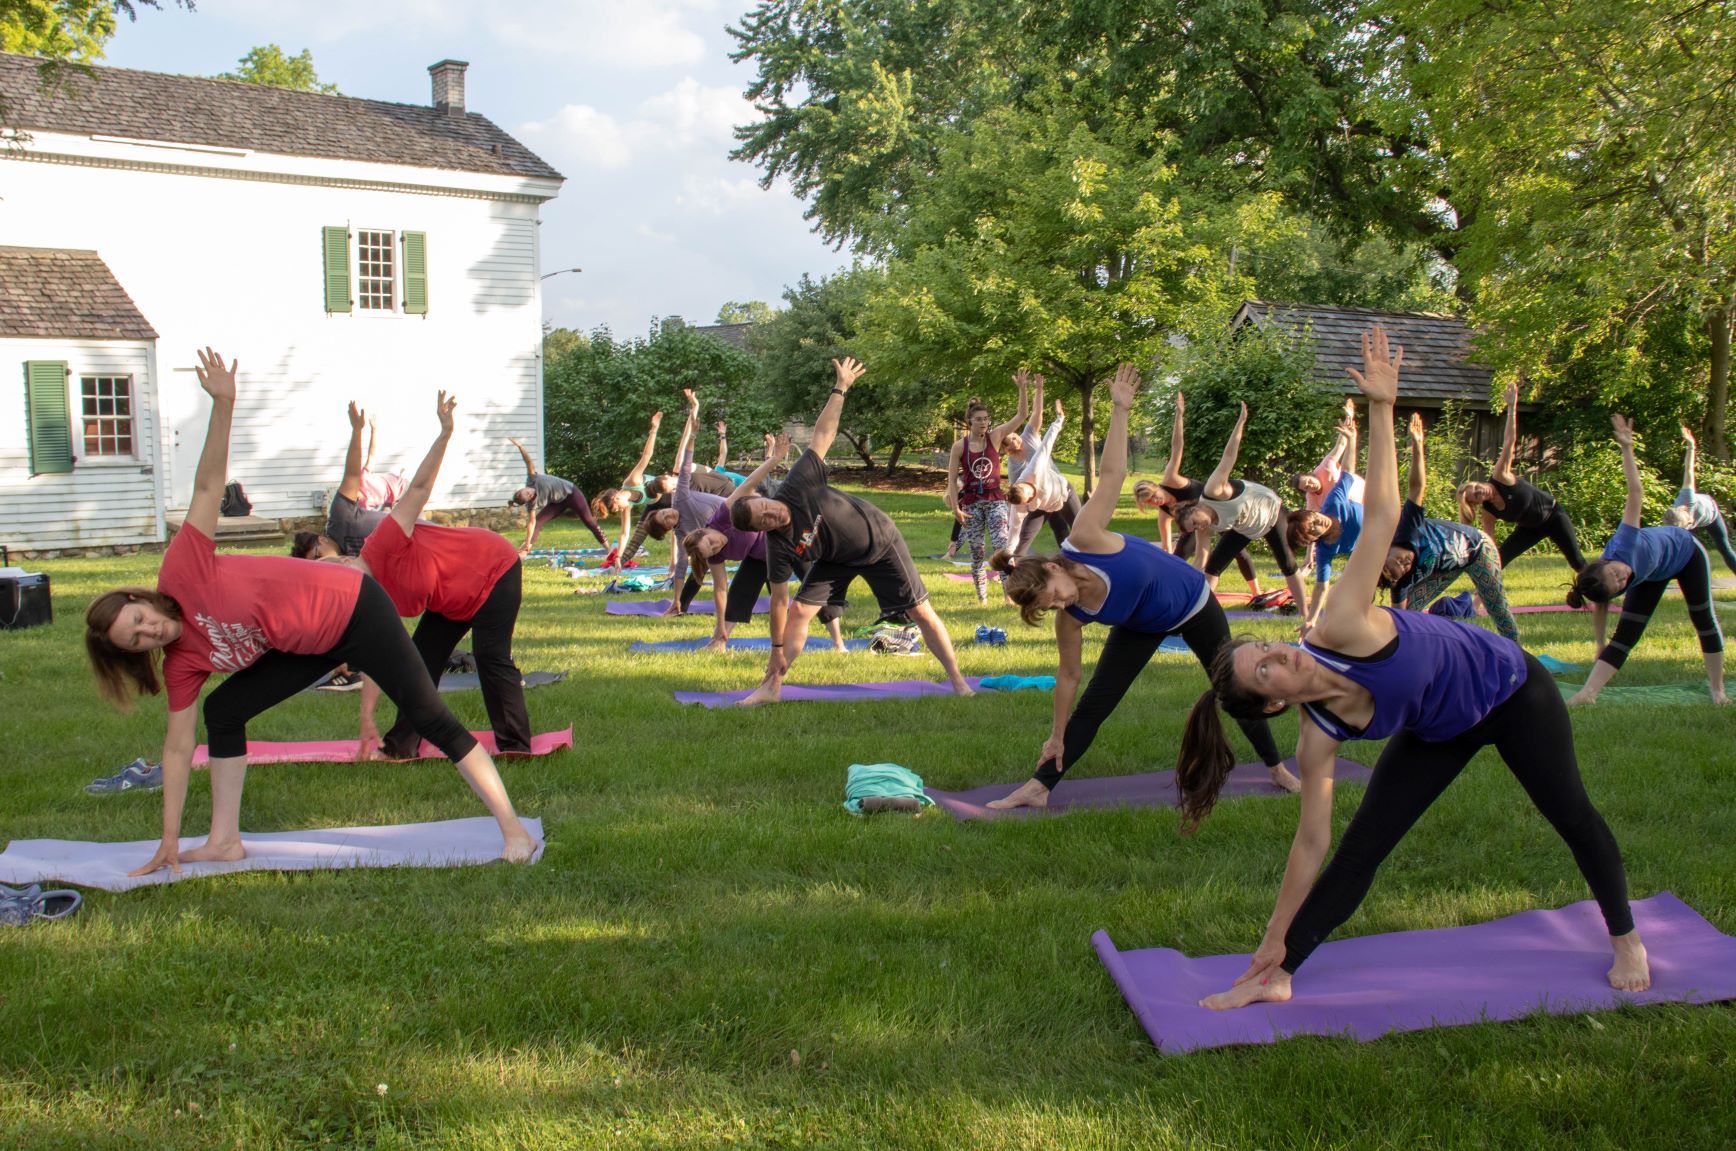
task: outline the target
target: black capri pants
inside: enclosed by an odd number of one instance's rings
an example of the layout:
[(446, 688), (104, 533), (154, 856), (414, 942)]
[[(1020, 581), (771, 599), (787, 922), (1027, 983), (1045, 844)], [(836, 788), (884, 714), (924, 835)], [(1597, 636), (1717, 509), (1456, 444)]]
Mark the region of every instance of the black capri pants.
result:
[[(1191, 561), (1197, 547), (1197, 533), (1180, 531), (1177, 527), (1179, 535), (1173, 553), (1182, 559)], [(1256, 569), (1244, 550), (1238, 550), (1234, 558), (1240, 574), (1248, 584), (1253, 585), (1257, 579)]]
[[(1058, 771), (1052, 758), (1040, 764), (1033, 778), (1052, 790), (1062, 777), (1063, 770), (1072, 768), (1090, 747), (1102, 723), (1109, 717), (1168, 634), (1181, 636), (1207, 674), (1218, 650), (1230, 641), (1230, 629), (1223, 609), (1213, 596), (1208, 596), (1200, 610), (1172, 632), (1152, 633), (1118, 625), (1111, 628), (1090, 679), (1076, 704), (1063, 735), (1063, 769)], [(1280, 765), (1282, 758), (1265, 718), (1236, 721), (1266, 766)]]
[(206, 697), (204, 711), (210, 754), (214, 759), (246, 755), (246, 722), (316, 682), (340, 663), (370, 676), (409, 719), (414, 730), (456, 763), (477, 746), (477, 741), (444, 705), (390, 598), (371, 576), (363, 575), (359, 595), (348, 625), (336, 646), (320, 654), (300, 654), (271, 650), (250, 666), (233, 674)]
[[(1712, 654), (1724, 650), (1721, 629), (1712, 605), (1710, 563), (1703, 546), (1696, 541), (1696, 554), (1673, 577), (1680, 588), (1691, 620), (1697, 632), (1703, 654)], [(1615, 631), (1596, 659), (1619, 669), (1641, 637), (1669, 582), (1667, 578), (1631, 584), (1624, 597)]]
[(575, 485), (568, 497), (564, 500), (546, 505), (543, 510), (536, 514), (536, 532), (540, 532), (542, 528), (555, 519), (568, 514), (574, 515), (582, 521), (601, 546), (607, 547), (608, 543), (595, 518), (585, 493)]
[[(1252, 538), (1233, 531), (1221, 533), (1208, 558), (1204, 569), (1207, 575), (1214, 577), (1221, 575), (1232, 560), (1240, 557)], [(1296, 574), (1297, 566), (1288, 538), (1286, 513), (1281, 509), (1275, 526), (1264, 537), (1276, 560), (1281, 573), (1286, 577)]]
[(1566, 843), (1598, 903), (1612, 937), (1633, 931), (1623, 864), (1614, 836), (1586, 794), (1577, 764), (1568, 709), (1551, 675), (1527, 652), (1525, 683), (1473, 728), (1449, 740), (1433, 743), (1405, 730), (1392, 737), (1379, 758), (1362, 801), (1333, 856), (1307, 895), (1286, 933), (1284, 970), (1293, 974), (1319, 944), (1352, 915), (1366, 895), (1378, 866), (1480, 749), (1493, 745), (1536, 807)]
[[(482, 606), (469, 619), (455, 619), (432, 611), (422, 614), (411, 639), (432, 682), (437, 684), (457, 643), (469, 631), (484, 703), (500, 754), (528, 754), (531, 749), (531, 733), (521, 673), (512, 655), (513, 637), (522, 597), (522, 565), (516, 562), (496, 582)], [(395, 723), (382, 739), (382, 751), (392, 758), (413, 758), (419, 739), (411, 714), (401, 706)]]
[[(767, 592), (770, 582), (766, 561), (751, 556), (741, 560), (736, 573), (729, 583), (724, 618), (726, 622), (737, 624), (751, 621), (754, 606), (761, 595)], [(842, 581), (833, 586), (827, 600), (818, 613), (818, 618), (825, 623), (841, 618), (847, 605), (846, 596), (848, 581)], [(809, 568), (803, 567), (799, 573), (805, 576)], [(722, 571), (720, 565), (713, 572)]]
[(1517, 524), (1498, 548), (1502, 568), (1506, 567), (1542, 540), (1547, 539), (1558, 548), (1572, 569), (1577, 572), (1585, 567), (1586, 561), (1577, 539), (1572, 522), (1560, 504), (1556, 503), (1549, 514), (1536, 524)]

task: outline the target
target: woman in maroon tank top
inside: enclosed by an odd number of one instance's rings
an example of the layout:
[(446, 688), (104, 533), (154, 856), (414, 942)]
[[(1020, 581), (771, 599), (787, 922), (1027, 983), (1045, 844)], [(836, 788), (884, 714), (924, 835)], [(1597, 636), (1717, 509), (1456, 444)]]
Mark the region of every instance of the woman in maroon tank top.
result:
[(988, 406), (973, 396), (967, 406), (967, 433), (954, 443), (949, 463), (946, 501), (963, 527), (963, 537), (970, 547), (972, 576), (979, 602), (987, 603), (987, 556), (1006, 547), (1008, 536), (1008, 507), (1002, 490), (1000, 453), (996, 445), (1026, 420), (1028, 399), (1028, 375), (1022, 370), (1014, 377), (1020, 388), (1020, 404), (1013, 420), (992, 429)]

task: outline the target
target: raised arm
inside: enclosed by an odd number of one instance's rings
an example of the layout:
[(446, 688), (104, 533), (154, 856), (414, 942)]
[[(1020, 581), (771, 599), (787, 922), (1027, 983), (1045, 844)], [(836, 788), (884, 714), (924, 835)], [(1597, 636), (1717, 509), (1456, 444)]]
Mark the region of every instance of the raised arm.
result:
[(1344, 432), (1346, 442), (1345, 451), (1341, 459), (1343, 469), (1354, 473), (1357, 467), (1359, 442), (1355, 403), (1351, 398), (1347, 397), (1344, 404), (1344, 420), (1341, 426)]
[(339, 494), (353, 501), (361, 494), (361, 480), (363, 465), (362, 431), (366, 421), (365, 413), (352, 399), (348, 406), (348, 416), (351, 427), (351, 434), (346, 454), (345, 469), (340, 483)]
[(1408, 427), (1410, 447), (1410, 468), (1407, 497), (1408, 502), (1422, 506), (1426, 490), (1426, 461), (1423, 423), (1419, 412), (1413, 412)]
[(1175, 398), (1169, 459), (1166, 464), (1161, 483), (1167, 486), (1176, 487), (1185, 483), (1186, 479), (1181, 470), (1184, 450), (1184, 423), (1185, 397), (1183, 393), (1178, 391)]
[[(239, 360), (225, 366), (222, 357), (208, 347), (198, 354), (197, 379), (212, 399), (212, 408), (205, 441), (197, 466), (186, 521), (207, 536), (214, 539), (218, 527), (224, 488), (227, 482), (227, 464), (236, 391), (235, 376)], [(356, 423), (352, 442), (359, 453), (360, 424)]]
[(1615, 437), (1622, 450), (1624, 475), (1626, 483), (1626, 501), (1622, 520), (1624, 524), (1637, 528), (1641, 527), (1641, 516), (1643, 508), (1643, 487), (1633, 448), (1633, 424), (1630, 418), (1618, 414), (1611, 416)]
[[(1033, 391), (1030, 413), (1026, 422), (1026, 429), (1033, 434), (1041, 435), (1043, 429), (1044, 421), (1044, 379), (1040, 374), (1035, 377), (1035, 385)], [(1056, 407), (1059, 411), (1059, 400)]]
[(368, 439), (366, 451), (362, 466), (362, 471), (366, 472), (371, 470), (377, 444), (377, 422), (375, 417), (370, 416), (367, 421)]
[(652, 413), (648, 433), (640, 457), (625, 478), (624, 485), (637, 485), (642, 484), (645, 469), (649, 464), (654, 451), (657, 434), (663, 413), (659, 410)]
[(721, 470), (725, 468), (728, 457), (727, 434), (727, 426), (725, 421), (719, 420), (714, 424), (718, 439), (718, 451), (716, 461), (714, 465), (714, 470)]
[(1696, 466), (1697, 442), (1691, 430), (1686, 424), (1682, 424), (1681, 429), (1685, 442), (1684, 469), (1681, 487), (1690, 493), (1696, 492)]
[(787, 435), (780, 434), (775, 437), (768, 437), (768, 446), (765, 460), (738, 485), (735, 490), (725, 501), (731, 508), (740, 501), (754, 495), (758, 487), (765, 479), (787, 455), (789, 448), (789, 439)]
[(1055, 401), (1055, 418), (1043, 434), (1040, 446), (1035, 455), (1033, 465), (1050, 463), (1055, 443), (1064, 425), (1064, 409), (1060, 400)]
[(836, 436), (846, 396), (850, 387), (865, 371), (864, 366), (854, 358), (846, 356), (832, 361), (835, 371), (835, 383), (815, 423), (809, 446), (820, 458), (825, 459)]
[[(1029, 403), (1029, 388), (1032, 378), (1022, 369), (1013, 377), (1019, 386), (1019, 396), (1017, 409), (1013, 418), (1000, 425), (994, 427), (990, 430), (988, 442), (997, 447), (1008, 434), (1017, 431), (1026, 421), (1030, 410)], [(1036, 376), (1037, 386), (1041, 385), (1041, 376)]]
[(1504, 399), (1506, 405), (1502, 448), (1496, 464), (1490, 475), (1493, 480), (1506, 485), (1514, 484), (1516, 478), (1513, 468), (1516, 449), (1517, 431), (1518, 390), (1516, 382), (1507, 386), (1504, 392)]
[(1108, 429), (1105, 433), (1096, 486), (1077, 516), (1069, 538), (1084, 551), (1105, 550), (1110, 533), (1109, 526), (1116, 509), (1127, 473), (1127, 443), (1129, 418), (1139, 382), (1139, 371), (1133, 364), (1121, 363), (1110, 385), (1112, 408)]
[(526, 470), (526, 484), (528, 485), (533, 477), (539, 472), (533, 456), (528, 451), (518, 438), (509, 438), (509, 442), (517, 449), (521, 456)]
[(453, 414), (457, 399), (440, 390), (437, 399), (437, 416), (440, 430), (402, 496), (392, 507), (390, 514), (408, 537), (413, 533), (415, 523), (431, 496), (435, 482), (454, 428)]
[(1209, 498), (1220, 499), (1228, 496), (1230, 475), (1236, 464), (1248, 414), (1247, 406), (1244, 401), (1240, 406), (1238, 418), (1227, 440), (1218, 464), (1208, 478), (1204, 486), (1204, 495)]
[(693, 448), (699, 404), (693, 389), (684, 389), (683, 393), (688, 405), (688, 413), (678, 445), (677, 458), (677, 485), (674, 498), (679, 499), (687, 492), (694, 467)]
[(1347, 369), (1369, 400), (1370, 430), (1362, 533), (1332, 594), (1327, 597), (1316, 622), (1332, 634), (1366, 625), (1389, 546), (1400, 521), (1395, 435), (1393, 425), (1400, 367), (1403, 359), (1402, 346), (1390, 353), (1385, 332), (1378, 327), (1363, 335), (1363, 370)]

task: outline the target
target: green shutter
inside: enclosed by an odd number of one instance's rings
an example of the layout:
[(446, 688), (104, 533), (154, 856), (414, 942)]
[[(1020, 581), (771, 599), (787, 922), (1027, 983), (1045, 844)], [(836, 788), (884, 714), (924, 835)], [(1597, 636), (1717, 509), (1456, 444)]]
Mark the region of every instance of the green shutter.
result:
[(325, 310), (329, 313), (337, 312), (346, 313), (351, 312), (351, 289), (349, 255), (349, 231), (347, 225), (322, 228), (325, 290)]
[(63, 361), (30, 361), (25, 364), (27, 385), (30, 434), (30, 470), (32, 475), (70, 473), (73, 469), (71, 430), (67, 392), (68, 365)]
[(426, 315), (428, 310), (427, 276), (426, 263), (426, 233), (404, 231), (402, 235), (403, 249), (403, 272), (404, 294), (403, 311), (407, 314)]

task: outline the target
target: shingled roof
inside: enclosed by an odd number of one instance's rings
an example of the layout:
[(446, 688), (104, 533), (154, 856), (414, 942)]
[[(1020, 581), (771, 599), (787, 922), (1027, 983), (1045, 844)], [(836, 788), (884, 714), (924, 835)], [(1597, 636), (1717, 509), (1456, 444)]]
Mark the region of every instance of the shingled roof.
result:
[(692, 326), (691, 330), (738, 349), (746, 349), (749, 335), (755, 324), (750, 322), (740, 323)]
[(270, 153), (372, 162), (457, 171), (561, 179), (557, 171), (485, 117), (472, 113), (451, 114), (436, 108), (274, 88), (250, 83), (104, 67), (89, 70), (62, 65), (56, 85), (43, 87), (38, 58), (0, 53), (0, 91), (5, 93), (6, 126), (29, 131), (111, 136), (242, 149)]
[(1263, 328), (1273, 323), (1310, 336), (1315, 356), (1314, 374), (1322, 384), (1348, 393), (1356, 390), (1345, 369), (1361, 365), (1361, 335), (1375, 322), (1384, 327), (1395, 343), (1404, 345), (1403, 390), (1406, 401), (1428, 404), (1453, 400), (1472, 408), (1489, 408), (1492, 371), (1471, 361), (1471, 329), (1458, 317), (1442, 314), (1388, 312), (1364, 308), (1244, 301), (1231, 322), (1232, 330), (1250, 321)]
[(35, 337), (152, 340), (157, 334), (95, 251), (0, 246), (0, 338)]

